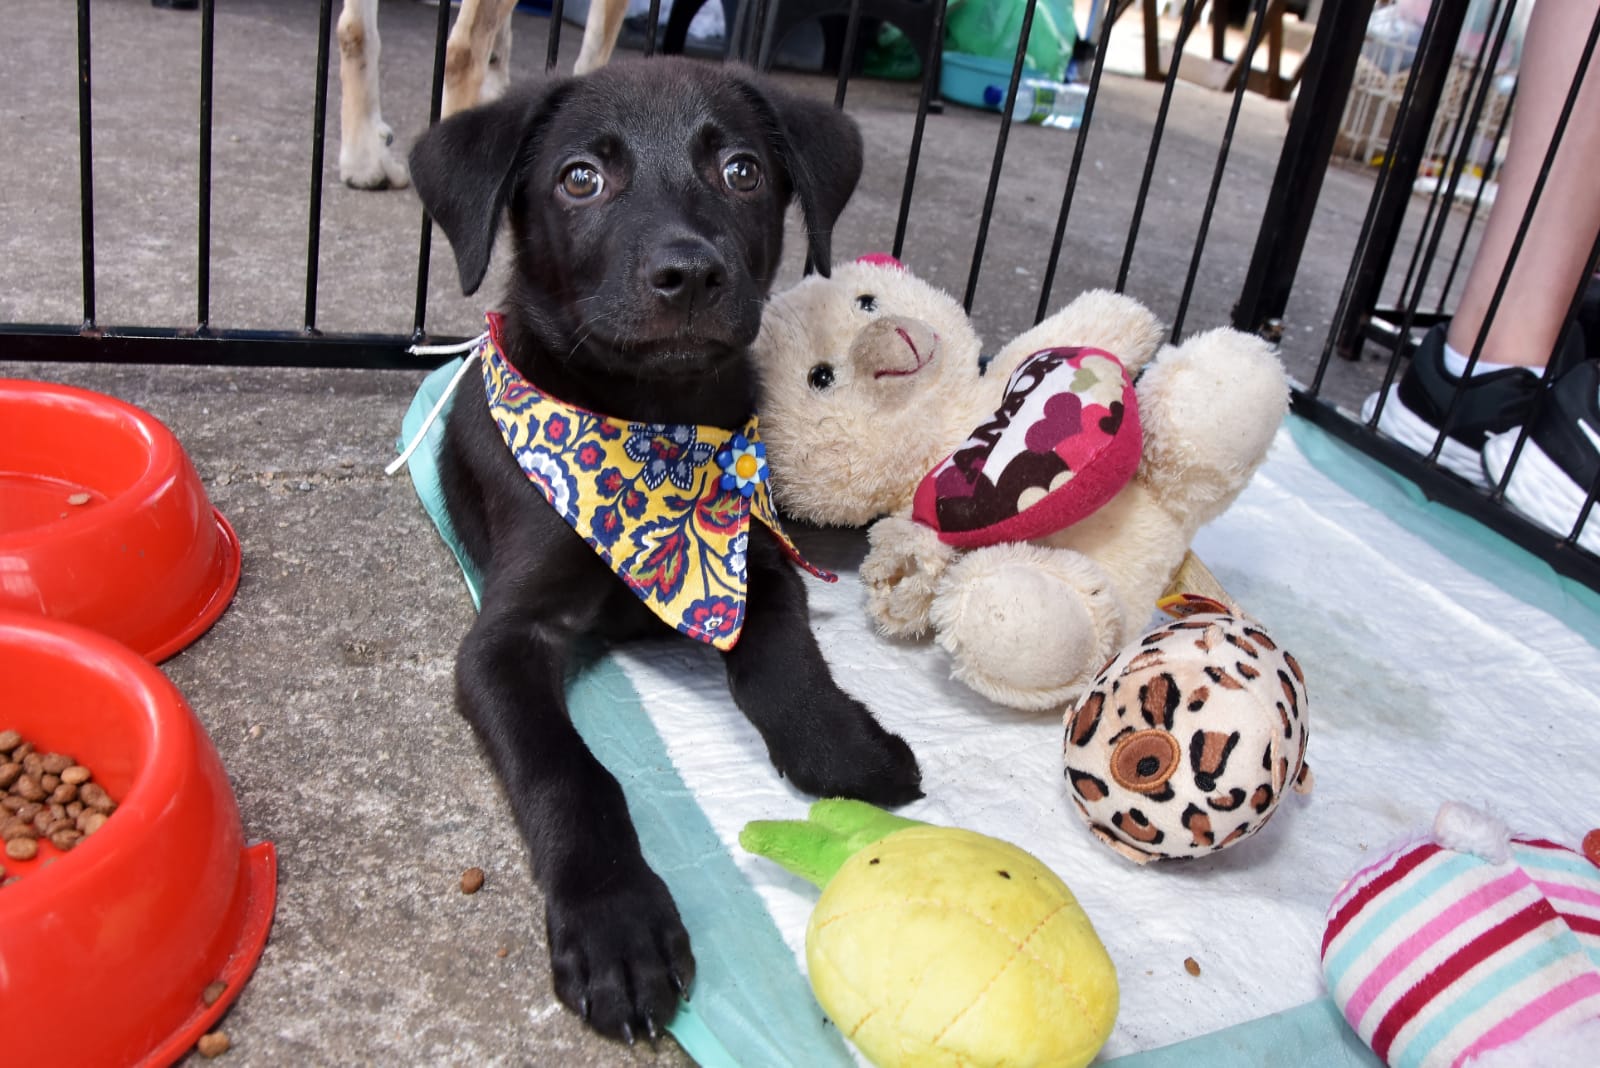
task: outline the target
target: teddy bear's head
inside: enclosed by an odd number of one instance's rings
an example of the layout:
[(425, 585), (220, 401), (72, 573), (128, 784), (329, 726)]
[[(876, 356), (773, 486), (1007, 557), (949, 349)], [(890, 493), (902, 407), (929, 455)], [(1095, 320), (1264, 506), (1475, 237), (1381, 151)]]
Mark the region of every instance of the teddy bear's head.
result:
[(813, 275), (768, 302), (754, 351), (760, 376), (762, 432), (776, 476), (772, 488), (778, 505), (793, 516), (822, 525), (858, 526), (908, 506), (918, 481), (958, 443), (995, 402), (979, 373), (980, 342), (959, 302), (912, 275), (891, 257), (879, 255), (840, 267), (828, 278)]

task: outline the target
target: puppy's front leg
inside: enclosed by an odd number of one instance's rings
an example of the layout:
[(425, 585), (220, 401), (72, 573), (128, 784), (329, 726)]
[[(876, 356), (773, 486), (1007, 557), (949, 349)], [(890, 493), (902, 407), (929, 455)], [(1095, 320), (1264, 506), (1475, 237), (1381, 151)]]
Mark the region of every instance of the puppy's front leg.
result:
[(530, 622), (531, 612), (513, 583), (492, 588), (457, 660), (458, 703), (485, 745), (505, 787), (546, 897), (546, 925), (555, 990), (559, 999), (603, 1034), (632, 1041), (635, 1035), (654, 1035), (669, 1020), (695, 972), (689, 941), (667, 887), (645, 862), (618, 783), (588, 750), (568, 718), (563, 686), (570, 636), (552, 627)]
[(842, 691), (832, 677), (810, 628), (804, 580), (765, 528), (751, 524), (747, 611), (739, 643), (726, 654), (729, 684), (736, 703), (762, 735), (774, 766), (800, 789), (817, 797), (840, 796), (898, 806), (921, 797), (920, 774), (913, 752), (900, 737), (885, 730), (861, 703)]

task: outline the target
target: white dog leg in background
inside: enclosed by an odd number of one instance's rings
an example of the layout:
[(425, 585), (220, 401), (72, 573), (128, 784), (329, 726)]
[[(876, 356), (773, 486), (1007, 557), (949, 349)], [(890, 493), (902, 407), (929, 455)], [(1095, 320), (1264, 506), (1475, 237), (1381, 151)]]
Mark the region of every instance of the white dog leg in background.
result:
[[(508, 48), (510, 41), (509, 21), (517, 0), (464, 0), (447, 42), (441, 117), (447, 117), (492, 97), (488, 85), (491, 54), (497, 44), (502, 43)], [(500, 83), (494, 95), (504, 91), (509, 82), (508, 70), (504, 66), (510, 57), (501, 55), (502, 67), (506, 72), (494, 78)]]
[(377, 25), (377, 0), (344, 0), (337, 31), (340, 50), (341, 110), (340, 179), (355, 188), (404, 187), (409, 181), (407, 167), (389, 148), (394, 135), (381, 116), (379, 92), (379, 65), (380, 43)]
[(591, 0), (579, 54), (574, 66), (574, 74), (582, 75), (604, 66), (608, 62), (620, 32), (622, 21), (628, 7), (627, 0)]
[(480, 102), (488, 102), (500, 98), (509, 89), (511, 80), (509, 67), (512, 43), (512, 18), (506, 17), (500, 26), (489, 54)]

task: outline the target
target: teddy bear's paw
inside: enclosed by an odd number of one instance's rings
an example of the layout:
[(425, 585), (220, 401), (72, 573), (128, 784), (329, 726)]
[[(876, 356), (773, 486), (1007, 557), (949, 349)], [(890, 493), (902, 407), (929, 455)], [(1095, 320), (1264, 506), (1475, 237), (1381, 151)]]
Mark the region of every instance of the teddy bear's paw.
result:
[(995, 357), (989, 374), (1000, 370), (1009, 371), (1016, 363), (1041, 349), (1084, 346), (1102, 349), (1117, 356), (1130, 375), (1135, 375), (1159, 350), (1167, 330), (1154, 314), (1133, 298), (1106, 290), (1094, 290), (1082, 293), (1071, 302), (1011, 341)]
[(1144, 448), (1138, 477), (1190, 533), (1218, 515), (1235, 499), (1265, 457), (1288, 408), (1289, 386), (1281, 361), (1264, 339), (1222, 327), (1189, 338), (1181, 347), (1165, 350), (1146, 370), (1136, 389), (1144, 434)]
[(1013, 543), (973, 551), (951, 565), (930, 614), (940, 643), (954, 658), (954, 676), (985, 696), (1003, 705), (1026, 710), (1055, 709), (1082, 691), (1117, 649), (1122, 623), (1110, 579), (1097, 563), (1075, 552), (1024, 543)]
[(957, 551), (940, 542), (936, 533), (926, 526), (903, 517), (891, 516), (878, 521), (868, 531), (870, 549), (858, 572), (867, 591), (869, 614), (882, 632), (893, 637), (916, 638), (925, 635), (930, 627), (929, 612), (940, 581)]

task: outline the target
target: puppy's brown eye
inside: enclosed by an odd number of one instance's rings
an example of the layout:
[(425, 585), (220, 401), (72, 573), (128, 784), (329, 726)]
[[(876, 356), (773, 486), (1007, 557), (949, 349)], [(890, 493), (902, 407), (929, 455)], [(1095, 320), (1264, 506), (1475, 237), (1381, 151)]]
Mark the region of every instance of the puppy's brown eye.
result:
[(580, 163), (568, 167), (561, 177), (561, 189), (569, 197), (576, 200), (587, 200), (598, 196), (605, 186), (603, 176), (591, 165)]
[(761, 172), (755, 160), (749, 156), (738, 156), (729, 160), (723, 167), (723, 178), (729, 189), (741, 193), (749, 193), (757, 189), (761, 183)]
[(811, 388), (817, 390), (823, 390), (828, 388), (833, 384), (835, 379), (834, 370), (830, 364), (822, 363), (811, 368), (808, 377), (808, 383)]
[(872, 312), (876, 310), (877, 304), (875, 296), (868, 294), (863, 294), (857, 297), (856, 303), (862, 311)]

